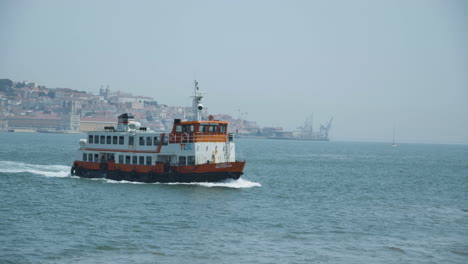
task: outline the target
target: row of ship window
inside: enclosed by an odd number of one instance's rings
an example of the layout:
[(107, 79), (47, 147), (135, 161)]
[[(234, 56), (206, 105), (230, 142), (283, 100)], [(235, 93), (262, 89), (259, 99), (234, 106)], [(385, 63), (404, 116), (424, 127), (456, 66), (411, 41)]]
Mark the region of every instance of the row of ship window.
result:
[[(206, 123), (201, 123), (198, 128), (198, 132), (202, 132), (219, 133), (225, 133), (226, 131), (227, 125), (223, 124), (219, 125), (216, 123), (210, 123), (212, 124)], [(195, 128), (194, 125), (177, 125), (176, 128), (176, 132), (180, 133), (181, 132), (195, 132)]]
[[(114, 136), (94, 135), (89, 135), (88, 138), (88, 143), (91, 144), (108, 144), (123, 145), (125, 144), (125, 140), (124, 136)], [(165, 136), (161, 137), (161, 138), (157, 136), (151, 137), (153, 136), (140, 136), (139, 139), (139, 145), (144, 146), (144, 145), (149, 146), (159, 146), (161, 142), (159, 141), (162, 140), (162, 145), (167, 145), (168, 143), (168, 138)], [(134, 136), (129, 136), (128, 139), (128, 145), (134, 145)]]
[[(145, 156), (125, 155), (118, 155), (118, 164), (145, 165), (153, 165), (153, 161), (152, 156)], [(99, 154), (93, 153), (83, 153), (83, 161), (92, 162), (105, 162), (104, 158), (99, 159)], [(178, 156), (178, 165), (195, 165), (195, 156)], [(114, 154), (109, 154), (109, 160), (114, 160)]]

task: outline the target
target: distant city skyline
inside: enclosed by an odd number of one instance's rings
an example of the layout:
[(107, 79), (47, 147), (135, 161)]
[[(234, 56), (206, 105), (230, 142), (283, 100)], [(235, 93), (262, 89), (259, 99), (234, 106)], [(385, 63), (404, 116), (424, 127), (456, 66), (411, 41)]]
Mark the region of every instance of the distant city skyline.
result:
[(3, 35), (0, 53), (0, 77), (17, 81), (28, 80), (50, 88), (63, 87), (95, 93), (108, 84), (111, 90), (152, 97), (157, 101), (168, 105), (189, 106), (193, 88), (193, 80), (197, 78), (201, 89), (207, 92), (204, 103), (212, 114), (223, 113), (238, 117), (239, 111), (262, 126), (282, 126), (290, 131), (301, 125), (313, 112), (315, 128), (334, 117), (331, 133), (331, 140), (352, 140), (391, 141), (394, 126), (398, 142), (468, 143), (468, 2), (424, 0), (373, 1), (369, 0), (339, 1), (104, 1), (18, 1), (2, 0), (1, 4), (0, 31)]

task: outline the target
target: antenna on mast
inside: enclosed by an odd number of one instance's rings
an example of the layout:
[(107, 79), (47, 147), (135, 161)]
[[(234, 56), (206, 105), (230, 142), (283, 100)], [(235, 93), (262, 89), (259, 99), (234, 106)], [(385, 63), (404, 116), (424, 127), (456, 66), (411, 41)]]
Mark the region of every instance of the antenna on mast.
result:
[(203, 94), (199, 89), (198, 85), (198, 81), (195, 80), (194, 83), (194, 93), (192, 106), (193, 110), (193, 112), (196, 116), (195, 120), (197, 121), (201, 121), (201, 111), (203, 110), (203, 106), (201, 103), (201, 99), (203, 98)]

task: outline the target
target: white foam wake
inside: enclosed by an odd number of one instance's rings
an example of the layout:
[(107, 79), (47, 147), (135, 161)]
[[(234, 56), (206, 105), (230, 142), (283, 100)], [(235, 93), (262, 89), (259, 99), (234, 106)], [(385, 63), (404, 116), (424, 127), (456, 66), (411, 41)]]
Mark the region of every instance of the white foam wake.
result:
[(8, 161), (0, 161), (0, 173), (10, 173), (14, 174), (19, 173), (28, 173), (40, 175), (50, 177), (65, 177), (69, 176), (70, 167), (62, 165), (45, 165), (29, 164), (20, 162)]
[[(208, 187), (214, 187), (235, 188), (237, 189), (244, 188), (261, 187), (261, 184), (244, 179), (241, 178), (237, 180), (226, 180), (224, 181), (211, 183), (211, 182), (189, 183), (149, 183), (150, 184), (173, 185), (190, 185)], [(134, 182), (122, 180), (123, 181), (118, 181), (102, 178), (98, 178), (100, 179), (91, 179), (94, 180), (99, 180), (103, 181), (107, 183), (120, 184), (146, 184), (148, 183), (139, 182)]]
[(120, 184), (147, 184), (149, 183), (139, 182), (135, 182), (123, 180), (119, 181), (103, 178), (93, 178), (89, 179), (92, 180), (103, 181), (107, 183)]
[(219, 182), (210, 183), (212, 182), (191, 183), (167, 183), (170, 185), (197, 185), (207, 187), (215, 187), (234, 188), (239, 189), (244, 188), (261, 187), (260, 183), (250, 181), (246, 179), (239, 178), (238, 180), (234, 180), (232, 179)]
[(158, 182), (154, 183), (134, 182), (128, 181), (116, 181), (108, 179), (102, 178), (96, 178), (91, 180), (103, 181), (107, 183), (130, 184), (151, 184), (174, 185), (191, 185), (207, 187), (221, 187), (228, 188), (243, 189), (255, 187), (262, 187), (261, 183), (256, 182), (252, 182), (241, 178), (237, 180), (227, 180), (219, 182), (198, 182), (186, 183), (180, 182), (162, 183)]

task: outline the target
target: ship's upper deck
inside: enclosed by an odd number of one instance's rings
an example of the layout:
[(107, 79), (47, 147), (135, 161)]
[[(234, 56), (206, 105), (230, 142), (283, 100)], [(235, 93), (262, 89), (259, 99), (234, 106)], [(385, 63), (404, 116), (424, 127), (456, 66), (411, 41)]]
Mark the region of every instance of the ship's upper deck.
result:
[(107, 127), (102, 131), (97, 131), (89, 132), (88, 144), (124, 144), (123, 141), (127, 141), (127, 137), (135, 137), (140, 139), (153, 137), (155, 142), (160, 140), (164, 142), (165, 139), (168, 144), (181, 143), (214, 142), (228, 142), (233, 141), (233, 134), (228, 133), (228, 122), (218, 120), (196, 121), (182, 121), (179, 119), (175, 119), (171, 132), (157, 132), (149, 130), (144, 127), (140, 127), (139, 123), (132, 120), (128, 120), (127, 117), (133, 118), (129, 115), (126, 114), (119, 116), (119, 124), (117, 128), (111, 127)]

